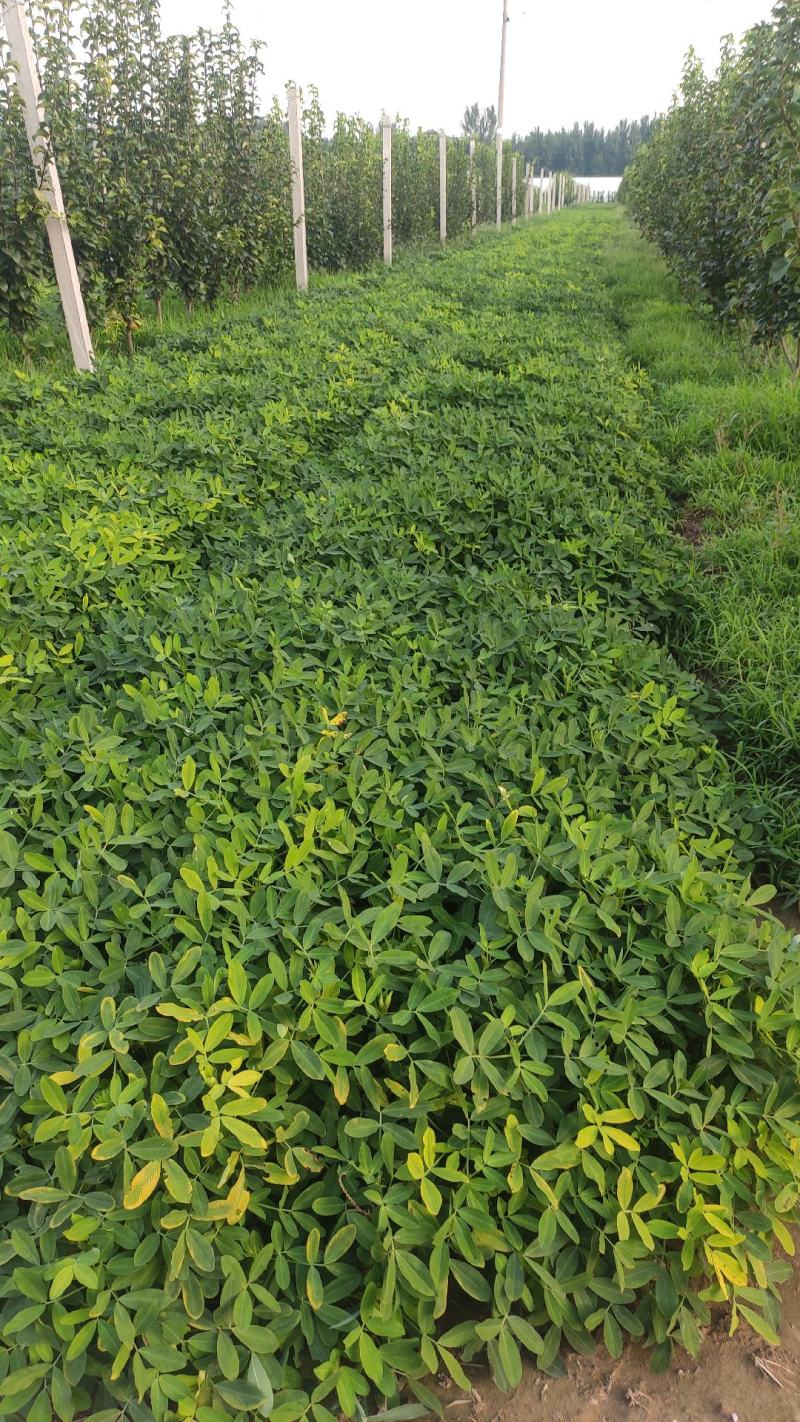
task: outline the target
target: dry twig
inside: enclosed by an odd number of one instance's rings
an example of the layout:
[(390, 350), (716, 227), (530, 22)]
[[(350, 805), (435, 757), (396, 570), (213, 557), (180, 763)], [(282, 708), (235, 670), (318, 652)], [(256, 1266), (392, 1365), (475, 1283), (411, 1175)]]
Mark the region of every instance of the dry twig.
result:
[(797, 1381), (798, 1373), (796, 1368), (781, 1359), (770, 1358), (759, 1355), (754, 1358), (754, 1362), (757, 1368), (767, 1376), (781, 1389), (787, 1384)]
[(632, 1407), (646, 1408), (652, 1400), (649, 1395), (638, 1389), (628, 1388), (625, 1393), (625, 1401)]

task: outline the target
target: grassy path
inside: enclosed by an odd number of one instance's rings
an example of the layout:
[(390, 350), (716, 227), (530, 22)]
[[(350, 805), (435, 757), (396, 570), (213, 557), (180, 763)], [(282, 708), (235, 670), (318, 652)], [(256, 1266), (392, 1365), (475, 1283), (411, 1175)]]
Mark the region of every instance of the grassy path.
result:
[(794, 949), (750, 887), (747, 808), (710, 733), (703, 689), (663, 648), (685, 593), (686, 555), (672, 528), (645, 382), (625, 361), (601, 259), (619, 218), (588, 211), (384, 272), (320, 283), (308, 301), (282, 296), (260, 314), (224, 313), (129, 363), (107, 359), (93, 379), (0, 376), (0, 963), (3, 1162), (0, 1399), (4, 1417), (47, 1419), (129, 1404), (137, 1420), (225, 1422), (274, 1403), (280, 1422), (366, 1415), (369, 1396), (435, 1405), (423, 1377), (487, 1350), (495, 1379), (508, 1389), (520, 1379), (522, 1350), (556, 1372), (563, 1344), (585, 1352), (600, 1335), (615, 1356), (632, 1333), (667, 1360), (673, 1339), (695, 1352), (712, 1304), (738, 1280), (764, 1337), (774, 1338), (783, 1265), (772, 1258), (797, 1195), (791, 1142), (799, 1133), (791, 995)]
[(667, 486), (680, 505), (680, 517), (693, 550), (691, 576), (672, 640), (684, 664), (698, 669), (707, 680), (720, 713), (720, 725), (729, 753), (759, 810), (763, 859), (793, 893), (800, 893), (800, 524), (797, 517), (800, 486), (800, 394), (781, 361), (766, 368), (761, 355), (750, 353), (687, 306), (654, 250), (636, 236), (622, 214), (604, 258), (628, 356), (646, 370), (652, 383), (652, 437), (665, 462)]

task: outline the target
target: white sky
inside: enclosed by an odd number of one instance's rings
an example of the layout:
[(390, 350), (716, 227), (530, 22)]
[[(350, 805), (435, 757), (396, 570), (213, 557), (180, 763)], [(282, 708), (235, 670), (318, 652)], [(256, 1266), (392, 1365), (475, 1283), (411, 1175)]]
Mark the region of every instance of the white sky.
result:
[[(377, 121), (383, 108), (410, 119), (411, 124), (457, 132), (465, 105), (474, 101), (496, 104), (502, 0), (293, 0), (233, 0), (234, 17), (246, 39), (266, 40), (264, 95), (283, 94), (286, 81), (317, 85), (326, 117), (341, 109)], [(557, 127), (590, 118), (602, 126), (665, 109), (679, 79), (684, 54), (691, 44), (715, 68), (722, 34), (740, 34), (751, 25), (770, 16), (771, 0), (566, 0), (510, 0), (505, 132)], [(164, 33), (220, 25), (221, 0), (161, 0)]]

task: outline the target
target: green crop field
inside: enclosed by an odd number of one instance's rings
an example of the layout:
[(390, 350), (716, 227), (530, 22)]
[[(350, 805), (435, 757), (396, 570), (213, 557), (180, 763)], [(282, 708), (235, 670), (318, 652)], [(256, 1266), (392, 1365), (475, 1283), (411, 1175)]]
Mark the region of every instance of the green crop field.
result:
[(0, 376), (0, 1034), (2, 1193), (0, 1208), (0, 1415), (29, 1422), (293, 1419), (414, 1418), (442, 1408), (426, 1379), (485, 1354), (501, 1387), (519, 1381), (523, 1355), (557, 1372), (561, 1350), (644, 1338), (663, 1367), (675, 1345), (694, 1353), (717, 1300), (774, 1342), (798, 1187), (798, 949), (749, 878), (760, 843), (759, 803), (715, 741), (716, 694), (667, 651), (694, 587), (690, 555), (676, 532), (649, 378), (629, 365), (604, 264), (620, 233), (618, 213), (584, 210), (382, 272), (318, 280), (309, 299), (290, 297), (170, 333), (131, 362), (106, 355), (92, 377), (4, 367)]

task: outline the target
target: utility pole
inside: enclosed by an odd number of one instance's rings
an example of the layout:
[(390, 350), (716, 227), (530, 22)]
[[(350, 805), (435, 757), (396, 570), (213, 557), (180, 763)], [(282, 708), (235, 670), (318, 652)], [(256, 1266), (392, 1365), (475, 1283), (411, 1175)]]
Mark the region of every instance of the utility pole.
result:
[(65, 322), (76, 369), (91, 371), (94, 367), (94, 354), (56, 165), (48, 150), (44, 133), (44, 114), (40, 103), (41, 87), (30, 29), (22, 0), (0, 0), (0, 5), (23, 108), (26, 131), (37, 182), (37, 193), (48, 211), (46, 226)]
[(503, 13), (501, 45), (499, 89), (496, 138), (497, 159), (496, 222), (498, 230), (502, 224), (502, 189), (503, 167), (503, 135), (504, 111), (506, 55), (506, 43), (508, 19), (508, 0), (503, 0)]

